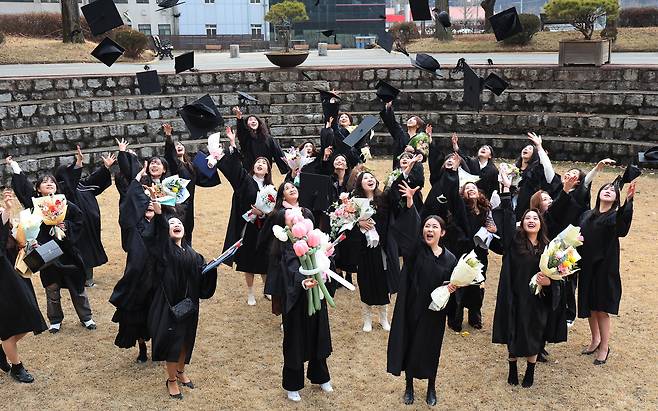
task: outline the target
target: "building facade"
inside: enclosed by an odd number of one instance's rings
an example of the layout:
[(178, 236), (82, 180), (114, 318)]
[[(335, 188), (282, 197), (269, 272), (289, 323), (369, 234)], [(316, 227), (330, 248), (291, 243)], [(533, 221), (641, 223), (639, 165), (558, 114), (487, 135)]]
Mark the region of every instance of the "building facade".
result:
[(206, 35), (210, 36), (221, 35), (250, 35), (255, 38), (269, 39), (269, 27), (263, 19), (269, 8), (269, 0), (188, 0), (178, 7), (180, 14), (180, 35)]

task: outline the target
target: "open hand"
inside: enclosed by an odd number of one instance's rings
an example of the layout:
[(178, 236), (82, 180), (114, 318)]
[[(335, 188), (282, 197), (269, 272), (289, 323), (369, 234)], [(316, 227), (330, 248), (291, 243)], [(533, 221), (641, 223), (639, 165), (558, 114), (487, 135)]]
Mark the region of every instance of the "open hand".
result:
[(333, 150), (332, 146), (329, 146), (325, 148), (323, 156), (323, 161), (328, 161), (333, 152)]
[(329, 117), (329, 118), (325, 125), (325, 128), (331, 128), (331, 127), (333, 123), (334, 119), (333, 117)]
[(399, 187), (398, 189), (402, 196), (402, 197), (406, 197), (407, 208), (411, 208), (413, 205), (413, 200), (414, 194), (418, 191), (420, 187), (418, 186), (414, 188), (412, 188), (408, 185), (406, 181), (403, 180), (398, 186)]
[(165, 136), (171, 136), (173, 131), (173, 127), (168, 123), (164, 123), (162, 126)]
[(605, 166), (614, 166), (616, 163), (616, 161), (609, 158), (606, 158), (599, 161), (596, 166), (596, 171), (600, 172), (601, 171), (602, 171)]
[(242, 117), (242, 113), (239, 107), (236, 106), (232, 108), (232, 112), (235, 114), (237, 119), (241, 119)]
[(431, 124), (427, 124), (425, 128), (425, 131), (427, 135), (431, 137), (433, 129), (432, 125)]
[(565, 193), (569, 193), (580, 181), (578, 175), (572, 175), (574, 176), (564, 177), (563, 182), (563, 189)]
[(109, 153), (107, 157), (101, 155), (101, 157), (104, 163), (104, 166), (108, 169), (110, 169), (113, 164), (115, 163), (117, 158), (116, 157), (114, 153)]
[(121, 140), (115, 138), (115, 140), (118, 146), (120, 152), (124, 152), (126, 151), (129, 144), (123, 137)]
[(527, 133), (528, 137), (537, 148), (540, 148), (542, 145), (542, 140), (541, 136), (533, 132), (529, 132)]
[(78, 167), (82, 166), (83, 162), (83, 155), (81, 149), (79, 145), (77, 145), (76, 148), (77, 148), (75, 156), (76, 160), (76, 164)]
[(458, 143), (459, 139), (457, 134), (453, 132), (451, 136), (451, 141), (453, 149), (455, 152), (459, 151), (459, 148)]
[(225, 132), (226, 130), (227, 137), (229, 138), (230, 144), (233, 147), (235, 147), (235, 134), (229, 125), (228, 127), (227, 125)]

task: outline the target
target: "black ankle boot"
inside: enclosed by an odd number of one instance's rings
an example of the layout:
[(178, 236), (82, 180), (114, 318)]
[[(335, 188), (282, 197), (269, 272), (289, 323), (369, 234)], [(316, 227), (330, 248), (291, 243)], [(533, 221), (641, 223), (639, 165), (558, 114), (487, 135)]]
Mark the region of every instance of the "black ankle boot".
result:
[(406, 405), (410, 405), (414, 403), (414, 396), (413, 379), (407, 379), (406, 382), (406, 387), (404, 397), (404, 402)]
[(508, 379), (507, 380), (508, 384), (511, 385), (515, 386), (519, 384), (518, 377), (517, 361), (515, 360), (513, 361), (508, 361), (509, 365)]
[(5, 372), (9, 372), (11, 369), (11, 367), (8, 363), (5, 354), (0, 344), (0, 370), (4, 371)]
[(139, 342), (138, 344), (139, 350), (139, 354), (137, 358), (136, 362), (140, 363), (144, 363), (148, 361), (146, 343), (144, 342)]
[(536, 363), (532, 363), (528, 362), (526, 372), (522, 383), (522, 387), (527, 388), (532, 386), (534, 382), (534, 375), (535, 367)]
[(21, 362), (18, 364), (12, 364), (10, 374), (13, 378), (22, 383), (33, 383), (34, 379), (27, 371), (23, 366)]
[(435, 387), (435, 379), (433, 378), (428, 380), (428, 384), (426, 398), (426, 403), (430, 406), (435, 406), (437, 402), (436, 392)]

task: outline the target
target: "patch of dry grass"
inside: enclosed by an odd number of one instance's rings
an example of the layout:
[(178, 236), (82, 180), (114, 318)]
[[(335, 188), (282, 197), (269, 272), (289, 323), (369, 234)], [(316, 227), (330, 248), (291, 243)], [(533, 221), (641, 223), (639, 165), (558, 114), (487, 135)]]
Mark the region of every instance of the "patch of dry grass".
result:
[[(98, 62), (90, 53), (98, 44), (88, 41), (82, 44), (61, 43), (61, 40), (55, 39), (33, 38), (7, 35), (4, 42), (0, 47), (0, 64), (19, 64), (42, 63), (63, 63)], [(135, 60), (122, 57), (117, 61), (119, 62), (151, 61), (154, 57), (154, 53), (150, 50), (146, 50), (139, 60)]]
[[(329, 309), (334, 352), (328, 362), (336, 392), (327, 395), (316, 387), (307, 386), (301, 393), (303, 400), (298, 406), (287, 400), (281, 385), (282, 360), (280, 318), (272, 315), (267, 301), (261, 297), (255, 307), (247, 307), (243, 276), (225, 267), (221, 268), (216, 295), (212, 299), (202, 302), (197, 342), (188, 374), (198, 387), (194, 390), (183, 389), (184, 401), (169, 400), (165, 387), (165, 373), (161, 364), (135, 364), (137, 349), (123, 350), (112, 345), (118, 328), (111, 320), (114, 310), (107, 301), (123, 270), (125, 255), (120, 248), (116, 191), (112, 186), (99, 199), (103, 213), (103, 239), (111, 262), (95, 271), (98, 286), (88, 291), (99, 330), (91, 333), (79, 325), (68, 296), (63, 295), (64, 321), (62, 331), (56, 335), (27, 336), (19, 346), (24, 362), (37, 380), (33, 385), (20, 385), (0, 374), (0, 398), (10, 409), (107, 410), (142, 410), (165, 409), (195, 410), (240, 409), (248, 410), (289, 409), (347, 410), (424, 409), (425, 382), (417, 382), (417, 404), (406, 408), (402, 403), (404, 380), (386, 373), (387, 334), (377, 325), (369, 335), (361, 331), (361, 310), (358, 292), (337, 291), (337, 309)], [(592, 365), (592, 357), (578, 354), (590, 337), (587, 322), (579, 319), (569, 333), (569, 342), (548, 346), (552, 362), (538, 365), (533, 389), (511, 388), (506, 382), (507, 367), (505, 346), (491, 344), (491, 327), (500, 267), (500, 256), (491, 256), (484, 308), (484, 330), (478, 331), (465, 326), (470, 336), (446, 332), (437, 382), (439, 409), (658, 409), (658, 387), (651, 377), (658, 374), (655, 341), (658, 312), (658, 287), (655, 264), (658, 246), (655, 240), (656, 205), (658, 201), (658, 177), (645, 175), (639, 178), (634, 221), (629, 236), (622, 240), (622, 271), (624, 291), (620, 315), (612, 320), (611, 352), (608, 364), (599, 368)], [(220, 253), (229, 211), (230, 185), (225, 183), (215, 188), (197, 190), (197, 222), (195, 232), (195, 248), (209, 259)], [(378, 159), (369, 164), (382, 180), (390, 168), (390, 159)], [(594, 183), (595, 189), (614, 178), (617, 170), (603, 172)], [(38, 279), (33, 278), (38, 299), (45, 314), (45, 295)], [(557, 164), (558, 171), (565, 171), (567, 164)], [(257, 291), (263, 285), (256, 280)]]
[[(461, 52), (551, 52), (558, 51), (560, 40), (577, 39), (583, 38), (579, 32), (540, 32), (535, 35), (531, 43), (526, 46), (508, 46), (496, 42), (493, 34), (456, 35), (451, 42), (443, 43), (431, 38), (425, 38), (414, 41), (408, 48), (410, 52), (452, 53)], [(647, 28), (620, 28), (618, 38), (613, 47), (613, 51), (625, 51), (648, 52), (658, 51), (658, 27), (649, 27)], [(596, 32), (592, 38), (597, 40), (600, 32)]]

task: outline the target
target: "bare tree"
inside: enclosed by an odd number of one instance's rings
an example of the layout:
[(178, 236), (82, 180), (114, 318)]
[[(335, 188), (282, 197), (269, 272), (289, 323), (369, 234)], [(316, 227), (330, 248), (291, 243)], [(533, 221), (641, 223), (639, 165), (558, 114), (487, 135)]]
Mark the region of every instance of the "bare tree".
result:
[(485, 15), (485, 26), (484, 28), (485, 32), (490, 33), (492, 30), (491, 25), (489, 21), (489, 19), (494, 13), (494, 9), (496, 1), (497, 0), (483, 0), (480, 4), (483, 9), (484, 9)]
[(62, 30), (63, 43), (83, 43), (85, 42), (81, 26), (79, 5), (77, 0), (61, 0)]

